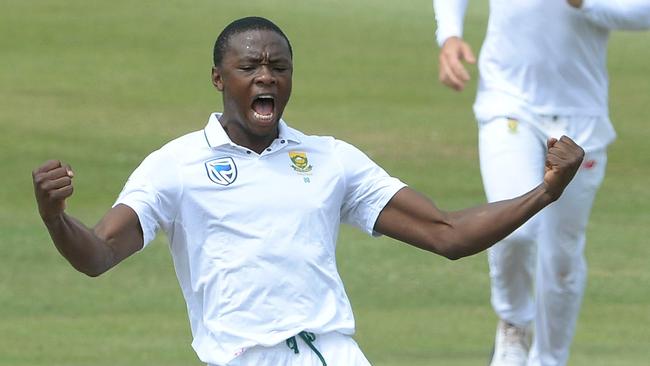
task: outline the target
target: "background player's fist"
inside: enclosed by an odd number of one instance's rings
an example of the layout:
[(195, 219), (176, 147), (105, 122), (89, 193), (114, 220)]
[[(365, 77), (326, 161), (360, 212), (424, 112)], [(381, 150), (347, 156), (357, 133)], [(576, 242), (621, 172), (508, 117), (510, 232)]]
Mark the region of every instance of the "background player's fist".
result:
[(439, 80), (445, 85), (455, 90), (460, 91), (464, 88), (466, 83), (470, 80), (470, 75), (463, 63), (464, 61), (473, 65), (476, 61), (470, 46), (465, 41), (458, 37), (449, 37), (442, 46), (439, 57)]

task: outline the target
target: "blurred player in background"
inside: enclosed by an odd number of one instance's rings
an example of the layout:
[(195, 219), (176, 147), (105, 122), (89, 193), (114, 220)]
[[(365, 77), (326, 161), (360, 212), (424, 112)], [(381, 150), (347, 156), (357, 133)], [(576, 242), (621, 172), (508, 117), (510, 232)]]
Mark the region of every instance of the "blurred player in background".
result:
[(212, 82), (223, 98), (224, 113), (212, 113), (205, 128), (174, 140), (148, 156), (130, 177), (115, 204), (92, 230), (65, 212), (65, 200), (73, 194), (73, 169), (57, 160), (48, 161), (32, 173), (39, 212), (57, 249), (78, 271), (97, 277), (149, 244), (159, 230), (166, 232), (176, 272), (187, 306), (195, 350), (200, 359), (210, 365), (249, 366), (362, 366), (370, 365), (352, 337), (355, 327), (351, 307), (336, 266), (336, 240), (341, 222), (352, 224), (372, 235), (384, 234), (429, 251), (454, 259), (480, 252), (507, 235), (561, 195), (582, 162), (583, 150), (567, 137), (549, 140), (546, 172), (535, 187), (520, 197), (456, 212), (442, 212), (432, 202), (387, 173), (355, 147), (330, 137), (308, 136), (290, 127), (281, 118), (292, 90), (293, 54), (289, 40), (275, 24), (264, 18), (250, 17), (234, 21), (224, 29), (215, 42)]
[[(567, 361), (586, 281), (585, 232), (594, 197), (604, 177), (607, 160), (607, 147), (616, 137), (608, 115), (608, 78), (606, 68), (606, 49), (610, 30), (619, 29), (633, 30), (650, 28), (650, 0), (539, 0), (517, 1), (491, 0), (487, 32), (479, 58), (480, 76), (474, 110), (478, 123), (480, 166), (487, 199), (491, 202), (514, 197), (536, 185), (544, 171), (545, 142), (547, 138), (564, 134), (573, 138), (586, 152), (585, 162), (561, 199), (488, 251), (491, 282), (491, 303), (499, 319), (491, 365), (564, 365)], [(468, 0), (433, 0), (437, 26), (437, 41), (441, 48), (439, 58), (439, 76), (442, 83), (457, 91), (462, 91), (470, 77), (464, 63), (476, 63), (471, 47), (462, 39), (464, 15)]]

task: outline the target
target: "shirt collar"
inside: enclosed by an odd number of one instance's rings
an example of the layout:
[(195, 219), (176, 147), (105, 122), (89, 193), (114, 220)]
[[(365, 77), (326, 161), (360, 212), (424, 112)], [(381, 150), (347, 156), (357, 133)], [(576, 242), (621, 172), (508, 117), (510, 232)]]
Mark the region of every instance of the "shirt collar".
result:
[[(212, 113), (210, 116), (206, 126), (204, 129), (204, 134), (209, 147), (214, 148), (225, 145), (230, 145), (237, 146), (229, 137), (221, 125), (218, 119), (223, 113)], [(278, 125), (279, 129), (279, 139), (283, 139), (297, 143), (301, 143), (299, 137), (295, 130), (291, 129), (281, 118)]]

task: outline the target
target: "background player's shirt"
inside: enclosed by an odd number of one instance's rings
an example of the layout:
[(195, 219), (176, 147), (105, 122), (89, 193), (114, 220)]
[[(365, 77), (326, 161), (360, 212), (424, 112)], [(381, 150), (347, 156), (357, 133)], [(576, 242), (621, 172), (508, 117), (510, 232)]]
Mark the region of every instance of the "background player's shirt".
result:
[[(510, 117), (528, 119), (529, 114), (592, 117), (602, 117), (602, 125), (595, 129), (595, 133), (602, 134), (597, 139), (609, 142), (614, 139), (615, 133), (608, 119), (608, 78), (606, 68), (606, 49), (610, 29), (640, 29), (650, 27), (650, 0), (585, 0), (582, 9), (574, 9), (564, 0), (529, 0), (523, 1), (491, 0), (487, 33), (479, 57), (480, 76), (477, 97), (474, 108), (477, 119), (484, 121), (497, 117)], [(438, 28), (437, 35), (439, 44), (443, 44), (449, 36), (462, 36), (462, 23), (467, 0), (434, 0)]]

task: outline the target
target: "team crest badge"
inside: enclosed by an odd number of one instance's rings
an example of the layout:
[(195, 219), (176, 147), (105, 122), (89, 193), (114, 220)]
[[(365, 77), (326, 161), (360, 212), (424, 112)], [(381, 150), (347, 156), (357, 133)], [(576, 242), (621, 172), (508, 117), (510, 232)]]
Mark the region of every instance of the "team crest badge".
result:
[(312, 171), (312, 167), (309, 163), (307, 156), (305, 152), (291, 151), (288, 153), (292, 163), (291, 167), (297, 172), (302, 173), (308, 173)]
[(508, 124), (508, 128), (511, 133), (516, 133), (517, 131), (519, 122), (515, 119), (509, 118), (507, 120)]
[(206, 170), (209, 178), (215, 183), (223, 186), (227, 186), (231, 184), (236, 180), (237, 176), (237, 168), (234, 161), (231, 157), (224, 157), (215, 159), (205, 162)]

